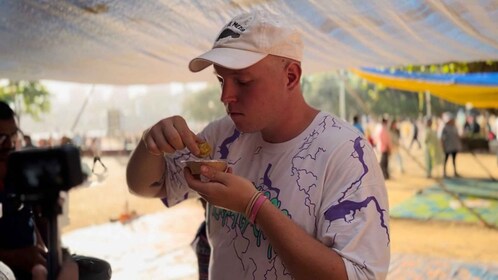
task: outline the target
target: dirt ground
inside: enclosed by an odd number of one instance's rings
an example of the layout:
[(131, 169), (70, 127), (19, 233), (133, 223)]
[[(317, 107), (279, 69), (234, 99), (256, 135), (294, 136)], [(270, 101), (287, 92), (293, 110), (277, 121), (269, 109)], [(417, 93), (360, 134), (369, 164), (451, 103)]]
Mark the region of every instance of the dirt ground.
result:
[[(498, 229), (490, 229), (483, 225), (475, 225), (434, 221), (426, 222), (410, 220), (391, 219), (391, 243), (392, 253), (407, 253), (448, 258), (465, 261), (483, 263), (498, 263), (498, 251), (495, 246), (498, 242)], [(93, 175), (85, 185), (70, 190), (69, 207), (70, 224), (63, 227), (63, 234), (80, 228), (105, 223), (118, 217), (128, 207), (129, 211), (135, 210), (140, 216), (166, 209), (158, 199), (149, 199), (137, 197), (128, 193), (125, 178), (125, 170), (128, 157), (123, 156), (101, 158), (108, 168), (108, 172), (99, 176)], [(391, 161), (392, 179), (387, 182), (390, 205), (392, 207), (414, 195), (418, 191), (424, 188), (436, 184), (433, 180), (425, 178), (425, 173), (420, 164), (423, 162), (423, 154), (421, 149), (414, 147), (410, 151), (411, 157), (405, 150), (401, 152), (405, 170), (403, 174), (398, 170), (397, 162)], [(478, 178), (498, 178), (498, 168), (496, 156), (491, 154), (480, 154), (460, 153), (457, 159), (457, 167), (461, 177)], [(182, 208), (187, 211), (191, 209), (202, 215), (199, 202), (192, 201), (175, 207), (175, 212)], [(191, 232), (193, 236), (197, 229), (198, 224), (185, 222), (178, 225), (183, 231)], [(91, 166), (91, 159), (86, 157), (82, 160)], [(448, 167), (448, 174), (453, 175), (453, 169)], [(441, 176), (442, 172), (440, 171), (434, 175)]]

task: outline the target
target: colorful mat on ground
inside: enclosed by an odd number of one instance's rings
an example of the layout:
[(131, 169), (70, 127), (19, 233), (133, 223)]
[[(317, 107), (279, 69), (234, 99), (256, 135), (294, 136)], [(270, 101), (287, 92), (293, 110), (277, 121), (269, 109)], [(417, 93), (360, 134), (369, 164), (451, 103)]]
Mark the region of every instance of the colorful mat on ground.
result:
[[(444, 184), (451, 194), (443, 190), (440, 186), (436, 185), (428, 188), (418, 193), (413, 197), (397, 205), (390, 210), (391, 217), (396, 218), (406, 218), (424, 220), (437, 220), (479, 223), (483, 220), (488, 224), (498, 227), (498, 182), (489, 180), (482, 180), (458, 178), (444, 180)], [(452, 194), (457, 195), (460, 200), (453, 196)], [(461, 200), (464, 205), (459, 201)]]
[(387, 280), (396, 280), (400, 279), (407, 280), (423, 279), (434, 280), (444, 280), (448, 279), (465, 280), (477, 279), (482, 280), (498, 280), (498, 264), (489, 264), (471, 263), (448, 259), (434, 257), (422, 256), (407, 254), (393, 254), (391, 257), (391, 261)]

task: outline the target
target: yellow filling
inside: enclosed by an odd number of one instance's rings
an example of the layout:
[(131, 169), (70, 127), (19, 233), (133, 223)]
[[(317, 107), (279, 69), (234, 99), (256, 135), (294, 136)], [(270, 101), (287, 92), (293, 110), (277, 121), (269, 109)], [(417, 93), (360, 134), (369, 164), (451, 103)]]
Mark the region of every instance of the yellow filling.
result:
[(198, 146), (200, 150), (199, 157), (204, 158), (211, 154), (211, 149), (210, 145), (206, 142), (198, 144)]

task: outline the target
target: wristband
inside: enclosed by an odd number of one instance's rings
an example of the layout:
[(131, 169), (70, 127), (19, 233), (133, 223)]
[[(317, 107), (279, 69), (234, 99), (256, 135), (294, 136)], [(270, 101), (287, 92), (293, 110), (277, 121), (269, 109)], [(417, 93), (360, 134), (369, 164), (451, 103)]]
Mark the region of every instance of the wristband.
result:
[(251, 214), (249, 219), (252, 224), (256, 223), (255, 222), (256, 217), (261, 207), (267, 199), (268, 198), (264, 195), (260, 195), (255, 202), (254, 205), (251, 210)]
[(247, 218), (249, 218), (251, 213), (251, 210), (256, 200), (261, 194), (261, 192), (257, 191), (256, 191), (251, 198), (248, 203), (245, 209), (244, 213)]

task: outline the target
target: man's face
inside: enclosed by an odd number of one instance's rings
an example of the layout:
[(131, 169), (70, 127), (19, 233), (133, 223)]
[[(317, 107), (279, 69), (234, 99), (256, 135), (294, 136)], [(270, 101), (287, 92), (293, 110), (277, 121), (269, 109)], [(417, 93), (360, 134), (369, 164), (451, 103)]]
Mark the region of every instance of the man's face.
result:
[(286, 82), (286, 73), (285, 64), (280, 58), (269, 56), (250, 67), (240, 70), (234, 70), (225, 68), (218, 66), (214, 66), (217, 77), (220, 82), (222, 90), (221, 100), (224, 104), (228, 114), (234, 122), (237, 128), (243, 132), (250, 132), (263, 131), (277, 127), (283, 116), (285, 114), (287, 93), (285, 90)]
[(14, 119), (8, 120), (0, 120), (0, 180), (3, 180), (6, 174), (6, 168), (7, 158), (9, 153), (15, 150), (15, 144), (17, 140), (18, 128)]

